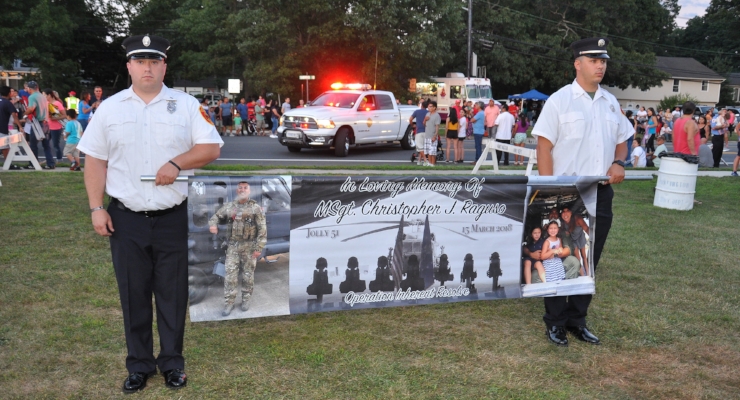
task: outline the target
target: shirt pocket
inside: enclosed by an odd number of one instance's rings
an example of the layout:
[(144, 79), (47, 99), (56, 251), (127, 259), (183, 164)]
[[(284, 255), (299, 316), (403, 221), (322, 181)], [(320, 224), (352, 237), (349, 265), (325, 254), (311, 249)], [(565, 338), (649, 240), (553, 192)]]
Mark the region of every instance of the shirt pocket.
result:
[(186, 121), (180, 116), (174, 115), (161, 115), (154, 118), (154, 123), (156, 142), (159, 145), (165, 147), (172, 147), (181, 150), (187, 147), (189, 136), (188, 134)]
[(565, 140), (578, 140), (582, 139), (585, 133), (585, 118), (583, 112), (569, 112), (571, 113), (566, 113), (560, 116), (559, 130)]
[(613, 113), (607, 113), (605, 118), (606, 122), (605, 126), (607, 131), (606, 132), (606, 136), (609, 141), (608, 144), (615, 145), (620, 142), (620, 123), (619, 116)]
[(117, 114), (111, 117), (109, 125), (110, 140), (113, 147), (125, 146), (134, 143), (136, 132), (136, 115), (124, 113), (122, 114)]

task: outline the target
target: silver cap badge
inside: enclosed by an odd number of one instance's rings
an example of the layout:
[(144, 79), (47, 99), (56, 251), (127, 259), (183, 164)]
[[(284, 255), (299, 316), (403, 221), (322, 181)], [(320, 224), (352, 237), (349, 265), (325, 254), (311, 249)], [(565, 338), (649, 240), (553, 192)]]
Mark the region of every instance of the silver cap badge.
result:
[(145, 47), (149, 47), (151, 43), (151, 40), (147, 34), (142, 40), (142, 42)]
[(603, 47), (605, 46), (605, 42), (604, 39), (599, 39), (598, 44), (599, 47)]

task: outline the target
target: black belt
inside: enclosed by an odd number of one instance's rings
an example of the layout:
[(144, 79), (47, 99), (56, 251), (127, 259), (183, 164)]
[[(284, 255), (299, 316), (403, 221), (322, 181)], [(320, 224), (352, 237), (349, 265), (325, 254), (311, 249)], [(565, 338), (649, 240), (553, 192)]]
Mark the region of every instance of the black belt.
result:
[(146, 217), (157, 217), (169, 214), (178, 210), (186, 206), (187, 201), (184, 201), (180, 204), (170, 208), (161, 210), (145, 211), (134, 211), (126, 207), (122, 202), (115, 198), (111, 197), (110, 200), (110, 204), (121, 210), (126, 212), (131, 213), (142, 215)]

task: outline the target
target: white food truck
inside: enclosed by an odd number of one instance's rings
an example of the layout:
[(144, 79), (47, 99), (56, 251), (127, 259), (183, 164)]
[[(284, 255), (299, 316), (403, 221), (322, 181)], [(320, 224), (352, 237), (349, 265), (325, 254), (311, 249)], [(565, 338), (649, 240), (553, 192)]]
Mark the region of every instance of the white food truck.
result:
[(482, 101), (485, 105), (492, 97), (491, 84), (488, 78), (465, 77), (462, 73), (455, 72), (453, 73), (447, 73), (447, 77), (434, 77), (432, 82), (416, 82), (416, 93), (424, 99), (433, 100), (437, 102), (437, 108), (443, 120), (446, 120), (450, 107), (454, 106), (455, 100), (460, 99), (462, 103), (466, 101), (471, 101), (475, 102)]

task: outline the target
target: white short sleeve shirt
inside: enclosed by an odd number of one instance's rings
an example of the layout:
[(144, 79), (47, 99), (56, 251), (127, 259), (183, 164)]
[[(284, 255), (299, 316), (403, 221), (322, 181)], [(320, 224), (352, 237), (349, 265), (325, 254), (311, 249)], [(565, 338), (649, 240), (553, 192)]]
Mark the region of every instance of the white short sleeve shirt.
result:
[(496, 132), (495, 139), (500, 140), (510, 140), (512, 137), (512, 131), (513, 127), (516, 122), (514, 117), (509, 111), (504, 111), (499, 114), (496, 119), (494, 125), (498, 126)]
[[(148, 105), (130, 88), (122, 91), (102, 102), (77, 146), (79, 150), (95, 158), (107, 161), (106, 193), (118, 199), (127, 207), (135, 211), (150, 211), (170, 208), (181, 203), (187, 197), (188, 191), (187, 181), (165, 186), (155, 186), (154, 182), (141, 182), (141, 175), (156, 175), (157, 171), (171, 159), (190, 150), (196, 144), (224, 144), (215, 128), (195, 98), (183, 92), (171, 89), (163, 85), (161, 92)], [(180, 175), (193, 175), (193, 170), (181, 170)]]
[(634, 167), (638, 168), (642, 168), (646, 167), (647, 161), (647, 157), (645, 151), (642, 147), (639, 146), (634, 148), (630, 157), (630, 161)]
[(532, 135), (548, 139), (553, 145), (552, 154), (554, 175), (594, 176), (605, 176), (615, 158), (616, 145), (626, 141), (634, 132), (629, 120), (621, 113), (619, 104), (615, 97), (599, 86), (592, 100), (588, 93), (575, 81), (560, 89), (547, 100), (533, 130)]

